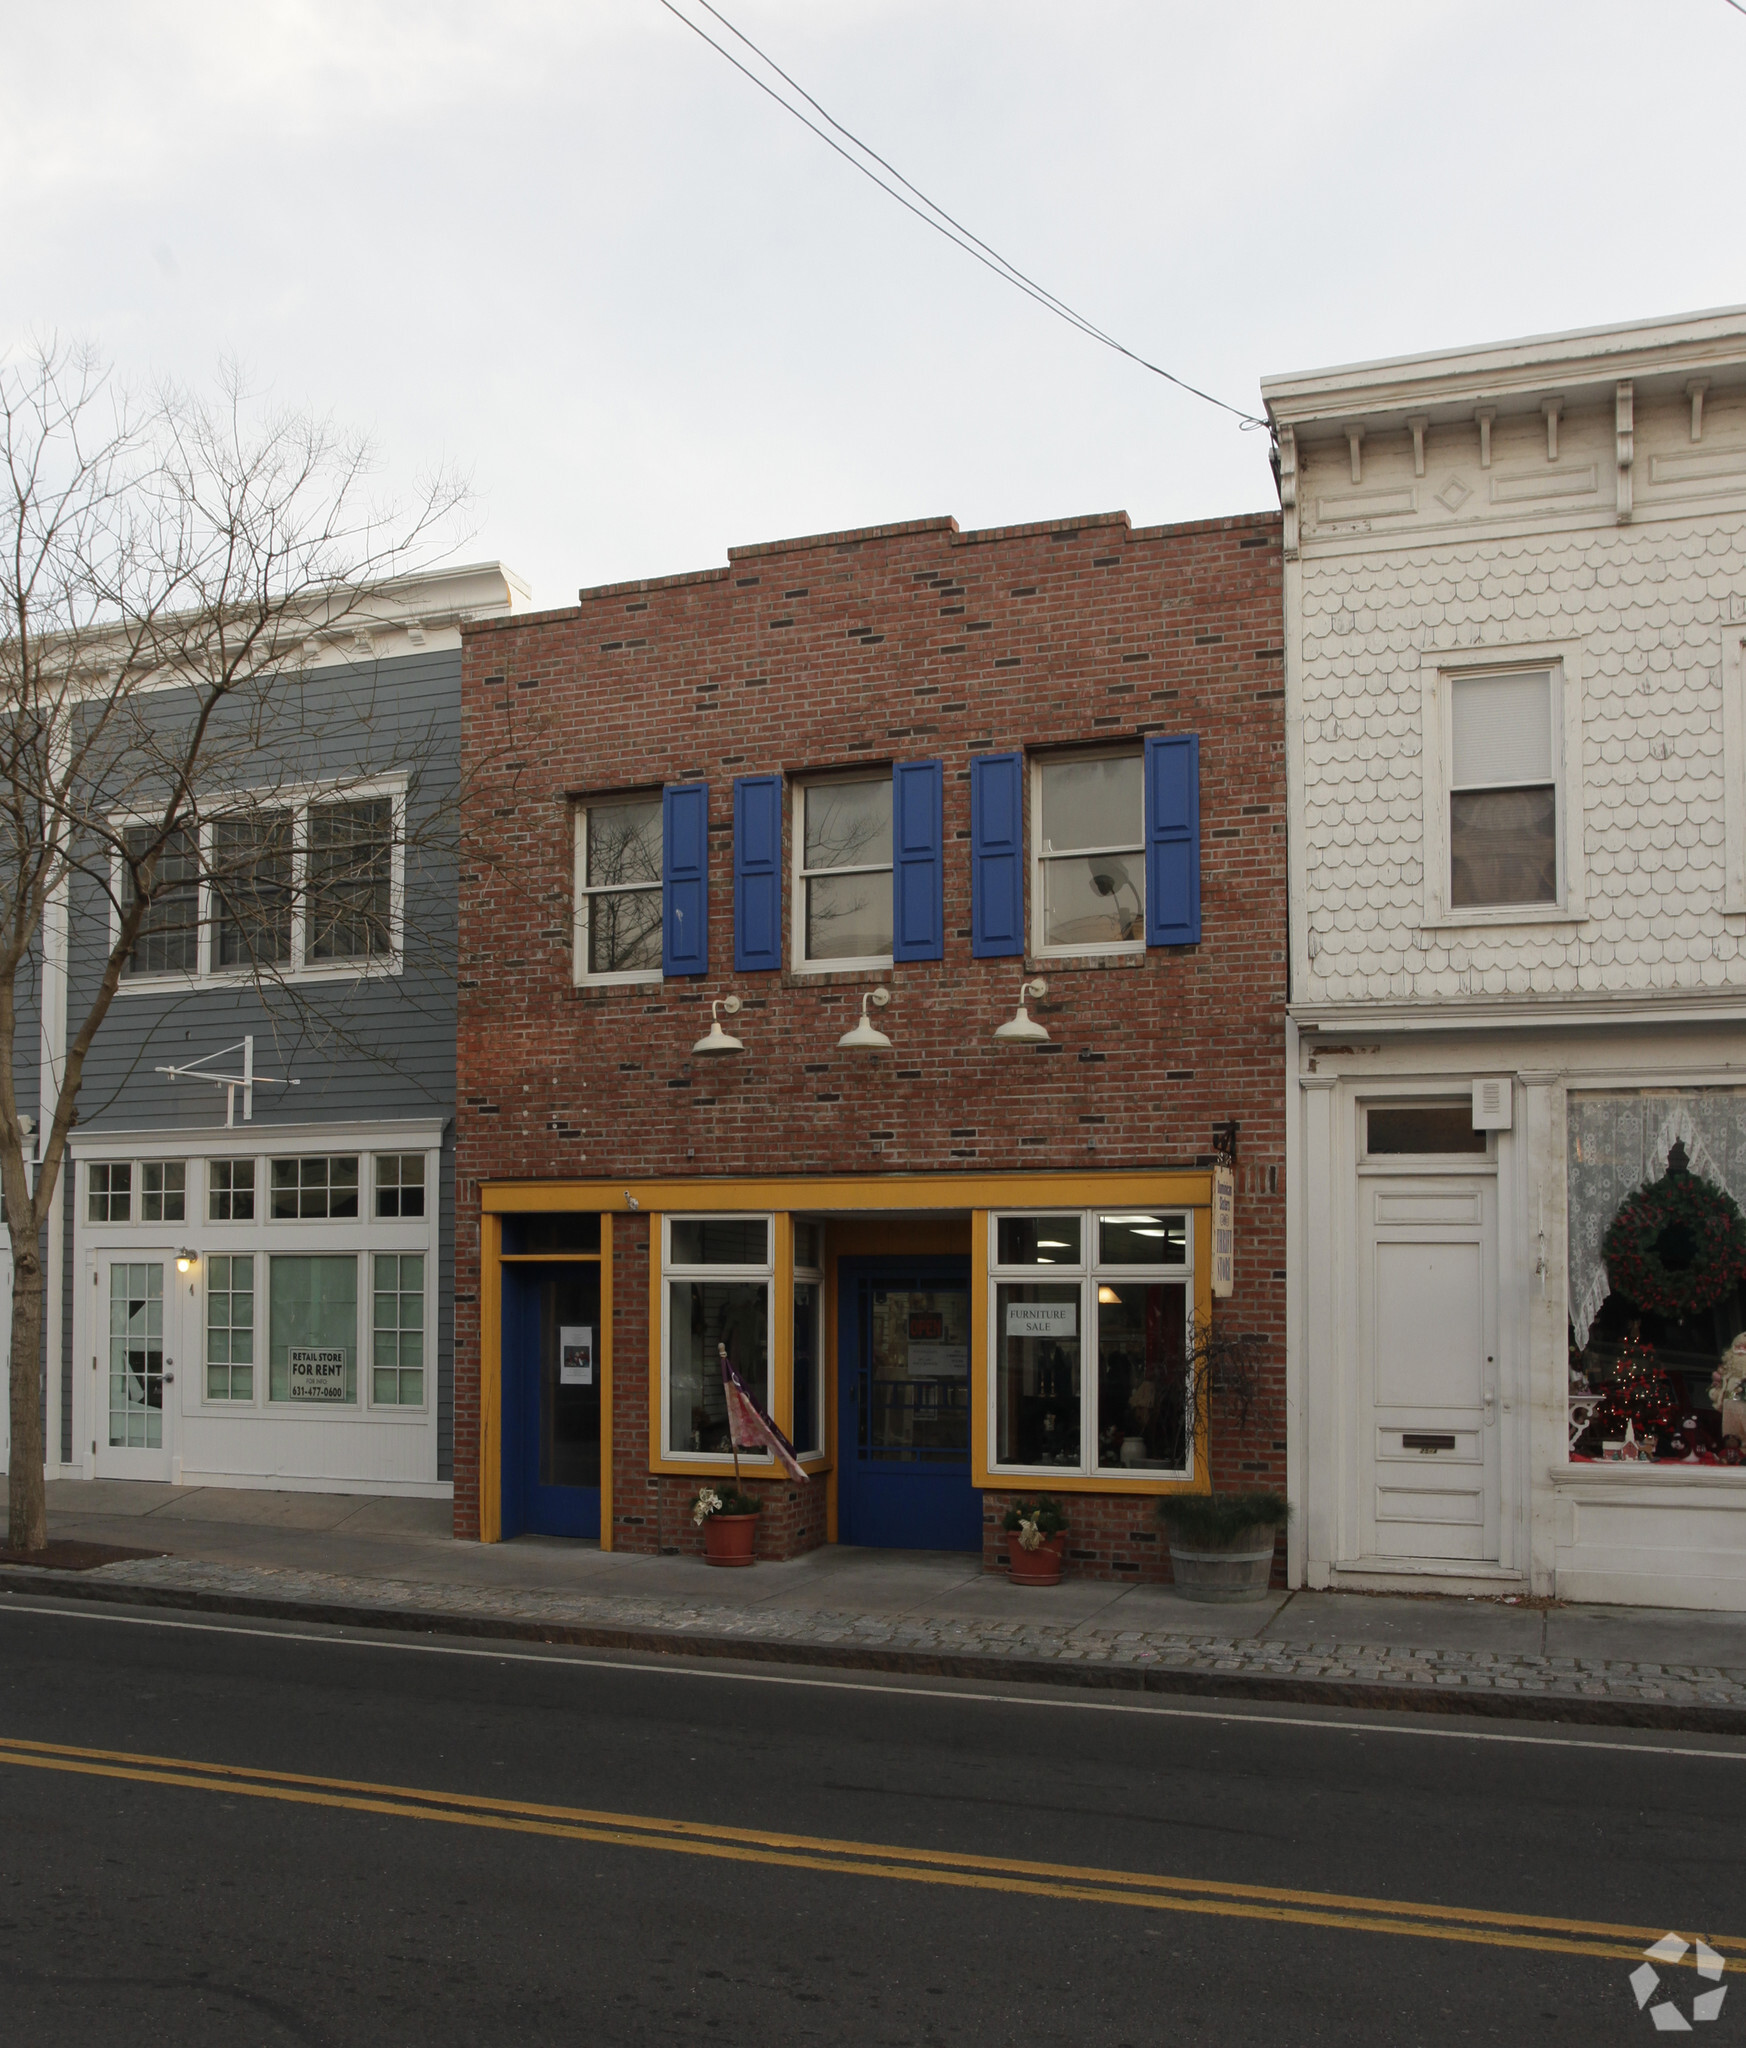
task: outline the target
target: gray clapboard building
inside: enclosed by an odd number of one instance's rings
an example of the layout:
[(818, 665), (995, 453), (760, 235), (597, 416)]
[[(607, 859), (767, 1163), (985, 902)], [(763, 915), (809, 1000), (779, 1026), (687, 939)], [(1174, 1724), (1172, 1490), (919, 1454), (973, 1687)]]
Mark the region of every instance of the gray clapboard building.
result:
[[(283, 708), (228, 736), (226, 762), (244, 764), (245, 805), (204, 807), (199, 842), (168, 850), (151, 911), (84, 1074), (78, 1121), (51, 1225), (46, 1434), (49, 1475), (441, 1496), (450, 1492), (453, 1448), (453, 1128), (456, 1002), (454, 808), (460, 737), (460, 625), (525, 605), (527, 588), (499, 564), (411, 577), (382, 592), (302, 673), (283, 679)], [(38, 1100), (50, 1100), (68, 1039), (88, 1007), (128, 884), (120, 865), (76, 875), (45, 940)]]

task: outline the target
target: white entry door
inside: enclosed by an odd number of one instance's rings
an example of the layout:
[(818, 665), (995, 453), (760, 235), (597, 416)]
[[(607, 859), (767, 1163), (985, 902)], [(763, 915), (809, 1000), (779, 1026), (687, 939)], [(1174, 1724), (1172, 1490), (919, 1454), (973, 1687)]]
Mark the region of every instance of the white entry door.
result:
[(100, 1254), (94, 1290), (91, 1371), (96, 1469), (97, 1476), (168, 1481), (172, 1476), (176, 1359), (175, 1329), (177, 1297), (174, 1257), (170, 1252), (130, 1252), (125, 1256)]
[(1360, 1270), (1361, 1280), (1360, 1515), (1362, 1548), (1372, 1559), (1496, 1563), (1500, 1561), (1496, 1207), (1495, 1179), (1360, 1178)]

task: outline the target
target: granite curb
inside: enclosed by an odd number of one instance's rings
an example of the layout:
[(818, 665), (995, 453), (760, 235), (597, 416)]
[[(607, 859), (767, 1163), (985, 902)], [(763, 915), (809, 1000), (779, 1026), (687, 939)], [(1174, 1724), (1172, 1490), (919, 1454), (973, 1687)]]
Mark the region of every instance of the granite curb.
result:
[(0, 1595), (82, 1600), (98, 1604), (482, 1640), (817, 1668), (1280, 1705), (1301, 1705), (1592, 1726), (1746, 1736), (1746, 1705), (1690, 1701), (1658, 1701), (1553, 1691), (1503, 1691), (1118, 1662), (1058, 1661), (1050, 1658), (715, 1634), (627, 1624), (536, 1620), (524, 1617), (96, 1580), (87, 1575), (30, 1569), (0, 1571)]

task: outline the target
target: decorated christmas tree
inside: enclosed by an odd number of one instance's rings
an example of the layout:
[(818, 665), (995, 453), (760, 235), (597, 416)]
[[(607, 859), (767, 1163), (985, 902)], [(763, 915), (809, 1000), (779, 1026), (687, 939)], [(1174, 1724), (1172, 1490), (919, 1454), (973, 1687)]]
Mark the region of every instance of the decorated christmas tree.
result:
[(1603, 1442), (1623, 1440), (1629, 1432), (1652, 1455), (1661, 1439), (1672, 1437), (1678, 1430), (1683, 1409), (1664, 1372), (1657, 1366), (1653, 1347), (1641, 1337), (1639, 1324), (1633, 1323), (1620, 1349), (1612, 1379), (1595, 1406), (1585, 1437), (1596, 1451)]

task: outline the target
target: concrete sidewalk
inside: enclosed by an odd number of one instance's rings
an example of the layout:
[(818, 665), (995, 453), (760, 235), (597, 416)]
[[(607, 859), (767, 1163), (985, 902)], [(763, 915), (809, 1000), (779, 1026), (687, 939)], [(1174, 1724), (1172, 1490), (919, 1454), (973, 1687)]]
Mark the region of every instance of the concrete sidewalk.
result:
[(447, 1502), (111, 1482), (57, 1482), (49, 1487), (51, 1536), (165, 1552), (77, 1573), (0, 1569), (0, 1591), (658, 1652), (1292, 1701), (1514, 1715), (1746, 1734), (1746, 1617), (1691, 1610), (1519, 1605), (1455, 1598), (1278, 1592), (1257, 1605), (1226, 1607), (1188, 1603), (1169, 1589), (1072, 1579), (1053, 1589), (1019, 1589), (983, 1571), (974, 1556), (827, 1548), (792, 1562), (724, 1572), (692, 1559), (603, 1554), (594, 1545), (532, 1537), (489, 1547), (452, 1540)]

